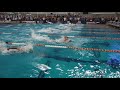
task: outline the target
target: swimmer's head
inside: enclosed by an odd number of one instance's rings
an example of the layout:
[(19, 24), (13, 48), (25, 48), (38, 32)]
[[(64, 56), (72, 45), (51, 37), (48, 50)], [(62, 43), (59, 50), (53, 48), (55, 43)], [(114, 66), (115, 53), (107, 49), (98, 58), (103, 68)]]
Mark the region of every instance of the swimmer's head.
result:
[(4, 42), (7, 44), (12, 44), (12, 42)]
[(68, 40), (68, 37), (66, 36), (63, 37), (65, 38), (63, 39)]
[(9, 51), (9, 48), (6, 49)]
[(64, 36), (64, 38), (69, 38), (66, 36)]
[(68, 41), (68, 37), (66, 36), (64, 36), (64, 42)]

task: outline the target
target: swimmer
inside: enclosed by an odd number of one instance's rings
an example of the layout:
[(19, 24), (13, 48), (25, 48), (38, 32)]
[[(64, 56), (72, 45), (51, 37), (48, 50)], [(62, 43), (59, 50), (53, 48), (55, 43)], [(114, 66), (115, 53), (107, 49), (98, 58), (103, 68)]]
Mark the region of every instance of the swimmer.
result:
[(6, 48), (6, 49), (8, 53), (15, 52), (13, 53), (20, 52), (19, 49), (20, 48), (14, 47), (9, 47), (11, 48)]
[(11, 45), (25, 45), (25, 43), (15, 43), (9, 42), (5, 42), (6, 44)]
[(5, 42), (6, 44), (11, 45), (12, 45), (12, 42)]
[(25, 51), (33, 52), (33, 50), (31, 48), (27, 49), (24, 48), (26, 47), (11, 47), (6, 49), (11, 52), (15, 51), (13, 52), (27, 52)]
[(8, 51), (12, 49), (13, 51), (13, 49), (18, 50), (20, 49), (16, 47), (10, 47), (12, 48), (7, 48)]
[(66, 36), (64, 36), (64, 42), (71, 42), (71, 40)]
[(20, 48), (16, 47), (11, 47), (6, 49), (9, 51), (10, 51), (14, 52), (12, 51), (19, 52), (17, 51), (21, 52), (22, 51), (23, 53), (24, 50)]

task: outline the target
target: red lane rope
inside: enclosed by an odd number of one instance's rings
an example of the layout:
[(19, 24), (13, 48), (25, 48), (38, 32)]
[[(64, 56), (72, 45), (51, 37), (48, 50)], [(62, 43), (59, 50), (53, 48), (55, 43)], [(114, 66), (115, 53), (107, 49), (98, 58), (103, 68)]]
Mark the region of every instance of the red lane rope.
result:
[[(94, 51), (107, 52), (111, 52), (120, 53), (120, 50), (110, 50), (104, 49), (92, 48), (82, 48), (71, 46), (65, 46), (70, 49), (81, 50)], [(41, 46), (45, 47), (45, 45), (43, 44), (37, 44), (34, 46)], [(50, 46), (54, 46), (56, 45), (52, 45)]]

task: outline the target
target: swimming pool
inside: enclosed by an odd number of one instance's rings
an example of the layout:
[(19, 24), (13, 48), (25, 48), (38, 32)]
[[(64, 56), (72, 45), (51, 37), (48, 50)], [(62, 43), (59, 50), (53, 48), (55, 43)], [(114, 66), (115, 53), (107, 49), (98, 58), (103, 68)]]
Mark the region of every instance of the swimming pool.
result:
[[(9, 53), (1, 49), (0, 54), (0, 78), (116, 78), (120, 77), (120, 73), (119, 68), (117, 69), (113, 68), (110, 66), (105, 63), (112, 58), (119, 59), (120, 55), (119, 53), (113, 52), (103, 52), (102, 50), (98, 51), (84, 50), (80, 50), (66, 47), (69, 46), (73, 47), (71, 46), (82, 48), (94, 48), (112, 50), (119, 50), (120, 48), (119, 43), (120, 45), (119, 37), (120, 39), (119, 30), (112, 29), (108, 28), (92, 28), (82, 24), (29, 24), (1, 24), (0, 27), (0, 46), (1, 48), (14, 46), (15, 47), (23, 47), (25, 46), (20, 43), (24, 43), (28, 46), (24, 48), (31, 48), (34, 50), (31, 52), (27, 51), (22, 53), (17, 53), (15, 52)], [(68, 43), (63, 43), (63, 36), (67, 36), (73, 41)], [(7, 45), (3, 42), (7, 42), (5, 41), (17, 43), (19, 44), (9, 45)], [(33, 46), (36, 44), (43, 44), (47, 46)], [(113, 38), (119, 38), (117, 39), (111, 39)], [(94, 38), (97, 37), (99, 38)], [(107, 37), (108, 39), (105, 38)]]

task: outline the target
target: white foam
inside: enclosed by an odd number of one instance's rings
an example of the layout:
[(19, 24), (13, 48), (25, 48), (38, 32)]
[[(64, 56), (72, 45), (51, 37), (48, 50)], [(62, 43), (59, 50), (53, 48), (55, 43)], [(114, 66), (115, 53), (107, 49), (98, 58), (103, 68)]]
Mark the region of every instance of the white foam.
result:
[(91, 65), (89, 66), (92, 68), (95, 66)]
[(61, 65), (57, 64), (56, 66), (59, 67)]
[(6, 46), (5, 42), (1, 41), (0, 42), (0, 46)]
[(61, 68), (55, 68), (58, 70), (63, 71)]
[(0, 53), (4, 55), (10, 52), (10, 51), (7, 50), (6, 45), (5, 43), (0, 43)]
[(5, 42), (0, 41), (0, 51), (1, 53), (5, 53), (7, 50)]
[(64, 41), (64, 36), (61, 36), (61, 38), (53, 40), (54, 39), (50, 39), (47, 35), (40, 35), (42, 34), (39, 35), (35, 34), (35, 33), (32, 29), (32, 34), (31, 34), (33, 39), (35, 39), (41, 41), (54, 42), (52, 43), (56, 42), (59, 43), (63, 43)]
[(69, 24), (63, 25), (61, 24), (57, 26), (53, 28), (53, 27), (46, 28), (42, 28), (42, 29), (37, 31), (37, 32), (44, 33), (49, 33), (53, 34), (57, 33), (61, 34), (60, 33), (62, 34), (66, 33), (70, 33), (70, 30), (72, 33), (73, 31), (71, 31), (72, 29), (74, 25), (71, 24), (70, 26)]
[(28, 51), (33, 50), (33, 45), (31, 44), (29, 44), (25, 46), (21, 46), (20, 49), (22, 52), (30, 52)]
[(58, 39), (55, 39), (55, 42), (64, 42), (64, 36), (60, 36), (62, 37)]
[(25, 45), (25, 43), (11, 43), (14, 45)]
[(36, 32), (47, 33), (58, 33), (62, 30), (59, 30), (54, 28), (48, 27), (50, 28), (44, 28)]
[(2, 34), (13, 34), (11, 33), (7, 33), (3, 32)]
[(35, 34), (35, 33), (32, 29), (32, 35), (31, 33), (32, 38), (37, 40), (42, 41), (53, 42), (53, 40), (52, 40), (47, 36), (43, 35), (45, 36), (41, 35), (39, 35)]
[(69, 37), (76, 37), (74, 36), (66, 36)]
[(85, 74), (87, 75), (91, 75), (91, 71), (90, 70), (86, 70)]
[(71, 24), (60, 24), (57, 26), (56, 27), (60, 29), (68, 29), (69, 28), (70, 29), (74, 27), (75, 26), (77, 25), (73, 24), (69, 23)]
[(58, 48), (68, 48), (65, 46), (61, 46), (49, 45), (45, 45), (45, 47), (49, 47)]
[(27, 44), (29, 45), (19, 47), (18, 46), (19, 50), (15, 49), (11, 49), (7, 50), (7, 48), (5, 46), (1, 47), (0, 48), (0, 52), (3, 54), (18, 53), (27, 52), (27, 53), (31, 50), (33, 50), (33, 45), (31, 44)]
[(37, 68), (38, 68), (43, 71), (45, 71), (49, 69), (50, 69), (52, 68), (44, 64), (37, 64)]

